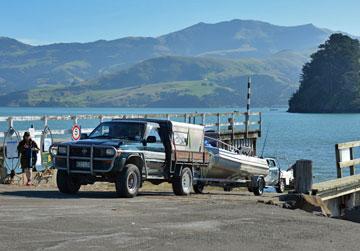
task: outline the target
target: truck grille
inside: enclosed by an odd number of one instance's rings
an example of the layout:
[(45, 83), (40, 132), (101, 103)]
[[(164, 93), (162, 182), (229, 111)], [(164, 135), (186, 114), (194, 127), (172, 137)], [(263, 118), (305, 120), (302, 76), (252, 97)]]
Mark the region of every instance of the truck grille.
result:
[(108, 146), (100, 146), (78, 145), (71, 145), (67, 146), (68, 154), (57, 155), (55, 159), (55, 167), (62, 169), (66, 169), (70, 172), (90, 173), (97, 172), (104, 172), (109, 171), (113, 167), (116, 155), (112, 156), (106, 156), (106, 149), (113, 148)]
[(85, 157), (90, 157), (91, 151), (91, 147), (84, 147), (74, 146), (70, 146), (70, 156)]

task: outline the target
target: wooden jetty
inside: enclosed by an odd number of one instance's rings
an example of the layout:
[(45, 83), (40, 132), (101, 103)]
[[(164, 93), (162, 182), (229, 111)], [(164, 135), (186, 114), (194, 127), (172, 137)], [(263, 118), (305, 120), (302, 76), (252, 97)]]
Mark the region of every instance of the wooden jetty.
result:
[[(337, 179), (322, 182), (312, 185), (312, 195), (320, 197), (331, 213), (332, 216), (339, 216), (343, 215), (344, 211), (350, 209), (360, 206), (360, 174), (356, 175), (355, 166), (360, 164), (360, 158), (355, 158), (354, 153), (356, 148), (360, 147), (360, 141), (355, 141), (351, 142), (341, 143), (335, 145), (336, 164), (337, 172)], [(344, 176), (343, 172), (345, 168), (349, 168), (349, 176)]]

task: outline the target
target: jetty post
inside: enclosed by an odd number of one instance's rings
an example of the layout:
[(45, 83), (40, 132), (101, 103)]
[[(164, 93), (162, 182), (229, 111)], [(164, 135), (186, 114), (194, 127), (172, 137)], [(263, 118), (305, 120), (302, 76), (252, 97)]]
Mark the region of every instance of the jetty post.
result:
[(296, 193), (305, 194), (309, 194), (312, 188), (313, 183), (312, 166), (312, 161), (310, 160), (298, 160), (293, 168), (294, 172), (294, 179), (295, 191)]
[(246, 111), (245, 128), (245, 136), (247, 140), (248, 138), (249, 127), (250, 115), (250, 104), (251, 98), (250, 100), (251, 94), (251, 78), (249, 75), (248, 79), (247, 90), (247, 102)]

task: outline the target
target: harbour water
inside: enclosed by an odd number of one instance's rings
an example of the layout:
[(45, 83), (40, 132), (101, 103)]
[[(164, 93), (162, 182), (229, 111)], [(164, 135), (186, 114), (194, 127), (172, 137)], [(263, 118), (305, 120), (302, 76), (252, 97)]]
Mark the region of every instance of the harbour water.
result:
[[(298, 159), (308, 159), (313, 160), (314, 174), (315, 181), (321, 181), (331, 179), (336, 177), (335, 156), (334, 145), (337, 143), (351, 141), (360, 139), (360, 114), (295, 114), (287, 113), (285, 109), (253, 108), (252, 111), (258, 111), (262, 112), (263, 126), (263, 133), (262, 137), (258, 142), (258, 154), (260, 154), (264, 145), (266, 134), (268, 134), (264, 150), (264, 156), (268, 156), (277, 157), (284, 170)], [(198, 112), (222, 112), (240, 110), (239, 108), (223, 108), (219, 109), (211, 108), (18, 108), (0, 107), (0, 116), (35, 115), (65, 115), (88, 114), (122, 114), (126, 113), (130, 114), (141, 113), (173, 113)], [(58, 123), (54, 122), (52, 126), (56, 128), (65, 128), (70, 126), (71, 121), (65, 122), (63, 121)], [(82, 125), (86, 127), (94, 127), (99, 121), (84, 121)], [(19, 129), (24, 129), (32, 126), (27, 122), (19, 122)], [(7, 124), (3, 123), (0, 127), (1, 130), (5, 130)], [(360, 157), (360, 153), (355, 152), (355, 157)]]

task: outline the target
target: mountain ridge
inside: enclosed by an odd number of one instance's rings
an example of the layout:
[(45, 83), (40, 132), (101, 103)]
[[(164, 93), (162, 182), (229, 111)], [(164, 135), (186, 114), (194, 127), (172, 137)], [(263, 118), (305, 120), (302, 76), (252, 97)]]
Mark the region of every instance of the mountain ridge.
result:
[[(271, 83), (275, 83), (275, 78), (292, 89), (298, 85), (298, 78), (302, 65), (319, 44), (326, 40), (330, 32), (310, 24), (294, 26), (280, 26), (260, 21), (235, 19), (216, 23), (200, 23), (156, 37), (130, 36), (112, 40), (100, 40), (83, 43), (56, 43), (45, 45), (31, 46), (10, 38), (0, 38), (0, 91), (4, 100), (8, 99), (3, 96), (30, 90), (40, 90), (44, 86), (66, 88), (85, 85), (94, 88), (102, 84), (106, 87), (111, 82), (103, 82), (99, 81), (114, 75), (119, 75), (117, 84), (112, 83), (115, 88), (119, 88), (126, 80), (124, 71), (129, 71), (135, 66), (138, 70), (127, 75), (129, 79), (137, 79), (143, 83), (134, 81), (132, 85), (145, 85), (150, 84), (145, 80), (153, 78), (156, 83), (165, 83), (174, 81), (182, 88), (178, 81), (200, 81), (206, 79), (191, 79), (184, 76), (187, 74), (200, 76), (202, 72), (191, 72), (191, 60), (198, 71), (204, 71), (202, 76), (217, 75), (219, 84), (226, 86), (223, 80), (245, 76), (241, 69), (247, 61), (249, 70), (247, 74), (255, 73), (259, 63), (263, 69), (269, 67), (269, 72), (260, 73), (271, 77)], [(167, 68), (159, 62), (152, 64), (169, 70), (161, 73), (148, 69), (155, 66), (150, 64), (147, 69), (141, 67), (143, 62), (147, 63), (152, 59), (168, 57), (183, 57), (187, 58), (175, 64), (177, 58), (172, 58), (169, 62), (174, 68)], [(229, 69), (216, 74), (213, 68), (209, 67), (202, 68), (196, 58), (206, 58), (206, 64), (210, 64), (211, 59), (219, 65), (225, 60), (232, 61), (226, 65)], [(179, 77), (175, 77), (176, 71), (190, 66), (189, 71), (181, 71)], [(7, 103), (2, 102), (2, 105), (16, 104), (12, 101)], [(155, 78), (155, 74), (163, 74), (162, 78)], [(276, 106), (277, 100), (274, 96), (274, 103)]]

